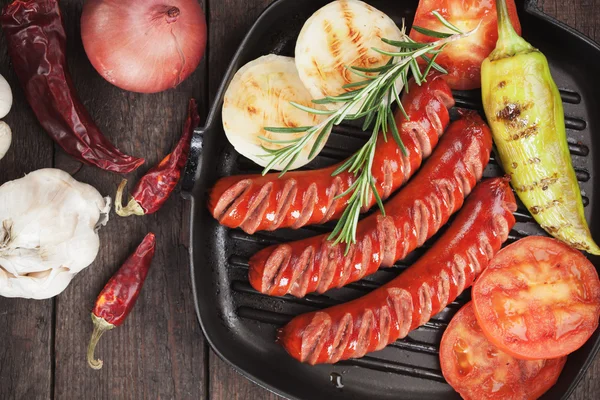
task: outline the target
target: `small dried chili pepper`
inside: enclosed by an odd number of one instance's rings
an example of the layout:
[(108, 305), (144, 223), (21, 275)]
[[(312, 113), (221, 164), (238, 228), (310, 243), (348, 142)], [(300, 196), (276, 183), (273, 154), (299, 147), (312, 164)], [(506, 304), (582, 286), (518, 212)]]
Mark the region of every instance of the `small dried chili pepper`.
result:
[(56, 0), (21, 1), (17, 0), (4, 8), (0, 20), (8, 45), (8, 51), (19, 79), (29, 103), (42, 126), (53, 140), (69, 154), (80, 161), (112, 172), (125, 173), (131, 172), (143, 164), (145, 160), (123, 154), (102, 134), (77, 96), (68, 69), (65, 55), (66, 47), (66, 37), (61, 13)]
[(117, 192), (115, 199), (115, 210), (117, 214), (123, 217), (134, 215), (142, 215), (151, 214), (159, 210), (169, 197), (177, 184), (181, 176), (181, 172), (187, 161), (190, 145), (191, 138), (194, 130), (199, 124), (200, 120), (197, 110), (197, 106), (194, 99), (190, 99), (188, 107), (188, 115), (184, 127), (183, 134), (181, 138), (173, 151), (164, 158), (161, 162), (142, 177), (129, 197), (128, 203), (124, 208), (122, 205), (122, 194), (128, 180), (123, 180), (119, 186)]
[(121, 325), (135, 304), (148, 272), (155, 250), (155, 237), (154, 233), (148, 233), (136, 250), (110, 279), (101, 292), (98, 297), (91, 315), (94, 327), (87, 353), (88, 364), (94, 369), (102, 369), (103, 362), (94, 358), (95, 347), (103, 333)]

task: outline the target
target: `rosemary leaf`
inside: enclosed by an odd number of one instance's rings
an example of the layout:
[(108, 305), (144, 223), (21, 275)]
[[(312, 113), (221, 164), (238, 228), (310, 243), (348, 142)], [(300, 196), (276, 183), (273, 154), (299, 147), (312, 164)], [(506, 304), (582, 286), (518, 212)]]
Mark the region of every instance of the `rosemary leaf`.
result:
[(408, 153), (404, 144), (400, 137), (400, 136), (397, 125), (396, 125), (392, 115), (387, 116), (390, 118), (390, 122), (392, 134), (396, 142), (400, 148), (404, 156), (408, 156)]
[(295, 138), (297, 139), (280, 140), (272, 139), (262, 136), (258, 136), (258, 140), (259, 139), (266, 142), (276, 144), (283, 144), (296, 143), (301, 139)]
[(320, 146), (325, 137), (333, 126), (333, 121), (330, 121), (322, 128), (320, 133), (317, 138), (309, 154), (308, 159), (311, 160), (315, 157), (318, 152), (320, 148)]
[(392, 86), (392, 91), (397, 104), (398, 104), (399, 109), (402, 113), (406, 120), (410, 121), (410, 118), (406, 112), (402, 103), (397, 89), (395, 85)]
[(375, 79), (375, 76), (369, 75), (353, 68), (354, 67), (346, 66), (345, 67), (345, 68), (357, 75), (366, 79), (370, 79), (371, 80)]
[[(435, 61), (439, 54), (441, 54), (441, 52), (437, 53), (432, 57), (432, 58), (428, 60), (428, 63), (423, 74), (425, 77), (429, 73), (432, 67), (437, 66), (440, 68), (442, 68), (442, 67), (438, 65)], [(447, 45), (442, 45), (441, 49), (442, 49)], [(447, 73), (445, 69), (442, 70), (445, 71)], [(425, 56), (427, 60), (427, 58), (425, 55), (424, 58)]]
[(301, 127), (263, 127), (264, 130), (268, 132), (285, 134), (300, 133), (308, 131), (308, 130), (313, 127), (309, 126), (305, 126)]
[(372, 47), (371, 49), (376, 52), (385, 55), (392, 57), (406, 57), (411, 55), (413, 53), (410, 51), (396, 52), (392, 52)]
[(449, 33), (444, 33), (431, 30), (426, 28), (415, 26), (411, 28), (424, 35), (431, 37), (437, 38), (441, 38), (441, 39), (450, 37), (453, 34)]
[(436, 10), (431, 13), (446, 27), (455, 33), (459, 33), (458, 34), (462, 33), (462, 31), (454, 25), (448, 21)]
[[(433, 63), (431, 66), (438, 71), (443, 74), (447, 74), (448, 72), (447, 70), (442, 67), (438, 64), (437, 63)], [(428, 63), (431, 61), (431, 60), (432, 59), (425, 55), (423, 55), (420, 57)]]
[(384, 38), (380, 39), (385, 43), (395, 47), (398, 47), (404, 49), (419, 49), (428, 45), (427, 43), (422, 43), (411, 41), (397, 41)]
[(330, 115), (335, 113), (335, 111), (329, 110), (315, 109), (317, 108), (308, 107), (298, 103), (291, 101), (290, 100), (290, 104), (299, 109), (307, 112), (312, 114), (323, 115)]
[(385, 65), (378, 67), (372, 68), (358, 67), (354, 66), (350, 68), (354, 71), (356, 71), (370, 73), (383, 72), (387, 71), (392, 68), (393, 65), (389, 64), (385, 64)]
[(345, 89), (357, 87), (364, 86), (368, 85), (371, 81), (372, 80), (364, 80), (366, 81), (362, 81), (345, 84), (342, 88)]
[(373, 193), (376, 200), (376, 203), (383, 216), (386, 216), (386, 214), (384, 206), (381, 198), (376, 188), (375, 184), (375, 180), (371, 177), (370, 184), (372, 192)]

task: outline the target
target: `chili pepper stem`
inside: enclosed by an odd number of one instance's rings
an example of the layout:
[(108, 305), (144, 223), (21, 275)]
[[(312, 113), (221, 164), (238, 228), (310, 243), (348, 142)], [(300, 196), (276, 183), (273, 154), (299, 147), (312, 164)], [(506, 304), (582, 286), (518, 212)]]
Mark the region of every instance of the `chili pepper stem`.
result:
[(91, 316), (94, 326), (91, 338), (88, 346), (87, 355), (87, 360), (90, 367), (96, 370), (101, 369), (103, 365), (103, 361), (99, 359), (95, 359), (94, 354), (97, 344), (103, 333), (116, 327), (114, 325), (109, 323), (104, 319), (98, 317), (92, 313)]
[(508, 13), (508, 9), (506, 4), (506, 0), (496, 0), (496, 4), (498, 24), (498, 39), (496, 47), (492, 52), (489, 57), (491, 61), (513, 56), (517, 54), (526, 53), (537, 50), (517, 34), (513, 27)]
[(123, 192), (127, 184), (127, 180), (123, 179), (117, 190), (115, 197), (115, 211), (119, 216), (124, 217), (135, 215), (141, 216), (145, 215), (145, 212), (139, 203), (131, 196), (129, 196), (129, 201), (125, 207), (122, 206), (122, 202)]

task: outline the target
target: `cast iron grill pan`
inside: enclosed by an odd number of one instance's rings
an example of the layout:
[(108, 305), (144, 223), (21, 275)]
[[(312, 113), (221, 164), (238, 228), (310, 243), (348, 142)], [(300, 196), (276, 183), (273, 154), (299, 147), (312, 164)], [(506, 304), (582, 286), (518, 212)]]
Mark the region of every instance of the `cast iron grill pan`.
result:
[[(330, 231), (334, 225), (311, 226), (296, 230), (286, 229), (249, 235), (240, 230), (221, 227), (206, 209), (207, 192), (218, 178), (229, 175), (260, 172), (260, 167), (236, 153), (226, 140), (222, 127), (221, 110), (224, 92), (235, 72), (244, 64), (262, 55), (272, 53), (293, 56), (297, 35), (308, 17), (329, 0), (279, 0), (270, 6), (257, 21), (236, 53), (209, 115), (206, 126), (196, 132), (184, 181), (184, 191), (192, 202), (190, 254), (192, 276), (198, 317), (207, 339), (217, 354), (248, 378), (282, 396), (300, 399), (448, 399), (459, 397), (444, 380), (439, 367), (438, 353), (441, 336), (452, 316), (471, 297), (468, 290), (425, 325), (384, 349), (361, 358), (332, 365), (309, 366), (292, 359), (275, 341), (275, 330), (298, 314), (323, 308), (359, 297), (397, 276), (430, 246), (435, 237), (406, 259), (363, 280), (321, 295), (312, 294), (300, 299), (288, 296), (274, 298), (257, 293), (248, 283), (248, 261), (251, 255), (269, 245), (298, 239)], [(600, 212), (594, 205), (596, 180), (600, 179), (598, 157), (594, 157), (600, 145), (591, 132), (600, 132), (600, 103), (593, 89), (600, 87), (600, 81), (593, 66), (600, 65), (600, 47), (577, 32), (543, 14), (530, 2), (518, 5), (524, 36), (547, 56), (564, 104), (569, 145), (586, 207), (586, 215), (596, 238), (600, 238)], [(573, 390), (600, 346), (599, 331), (583, 347), (571, 355), (557, 384), (545, 395), (545, 399), (566, 399)], [(306, 169), (320, 168), (344, 159), (362, 144), (369, 135), (355, 126), (343, 125), (335, 129), (322, 153)], [(418, 1), (368, 0), (371, 4), (389, 15), (399, 24), (404, 17), (409, 24), (413, 19)], [(521, 204), (516, 214), (517, 223), (509, 236), (508, 244), (528, 235), (545, 235)], [(455, 92), (456, 106), (483, 111), (479, 91)], [(493, 155), (483, 177), (498, 176), (504, 174)], [(598, 269), (600, 259), (592, 259)]]

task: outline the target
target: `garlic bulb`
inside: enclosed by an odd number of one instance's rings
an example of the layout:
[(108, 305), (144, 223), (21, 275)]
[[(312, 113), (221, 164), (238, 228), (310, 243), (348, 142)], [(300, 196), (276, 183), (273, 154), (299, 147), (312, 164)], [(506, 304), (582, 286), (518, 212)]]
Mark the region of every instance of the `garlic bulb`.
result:
[(110, 207), (110, 198), (103, 198), (97, 190), (91, 186), (77, 181), (64, 171), (56, 169), (40, 169), (20, 179), (8, 182), (0, 186), (0, 295), (7, 297), (20, 297), (38, 299), (50, 298), (62, 292), (68, 285), (75, 275), (94, 261), (99, 250), (99, 238), (97, 232), (100, 227), (106, 224)]
[(0, 118), (4, 118), (9, 112), (12, 106), (13, 97), (12, 96), (12, 92), (10, 86), (4, 77), (0, 74)]
[(10, 147), (12, 139), (12, 133), (10, 127), (4, 122), (0, 120), (0, 161), (4, 157)]

